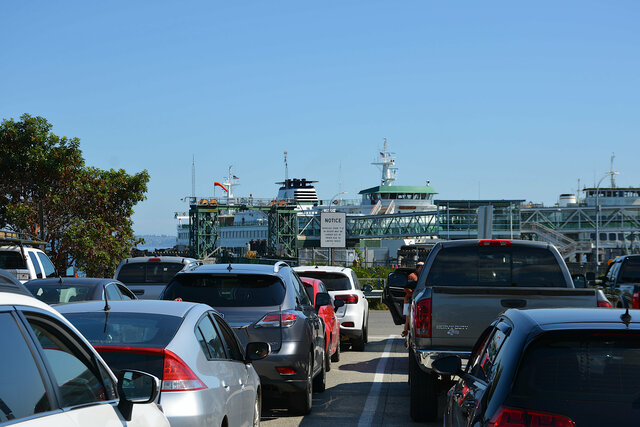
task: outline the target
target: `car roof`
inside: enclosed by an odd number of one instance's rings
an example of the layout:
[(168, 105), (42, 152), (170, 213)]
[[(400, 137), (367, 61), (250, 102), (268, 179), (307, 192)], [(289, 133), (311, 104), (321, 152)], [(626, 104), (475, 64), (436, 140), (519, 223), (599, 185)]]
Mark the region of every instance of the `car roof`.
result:
[(44, 310), (58, 317), (59, 317), (59, 313), (49, 305), (41, 301), (34, 297), (20, 294), (12, 292), (6, 292), (0, 291), (0, 306), (25, 306), (32, 307)]
[(4, 291), (9, 292), (18, 293), (29, 296), (32, 296), (31, 292), (19, 281), (18, 281), (14, 275), (8, 272), (3, 269), (0, 269), (0, 291)]
[(102, 284), (106, 285), (106, 284), (115, 282), (120, 283), (118, 280), (111, 278), (85, 278), (67, 277), (59, 278), (54, 278), (34, 279), (25, 283), (25, 285), (55, 286), (60, 286), (60, 282), (61, 280), (63, 285), (90, 285), (97, 286)]
[[(504, 316), (516, 321), (527, 322), (533, 325), (537, 325), (542, 329), (574, 329), (577, 324), (588, 325), (595, 328), (605, 328), (614, 324), (624, 325), (620, 316), (625, 313), (625, 309), (591, 308), (549, 308), (547, 309), (533, 309), (525, 310), (511, 309), (506, 311)], [(635, 327), (640, 327), (640, 309), (629, 310), (632, 319), (631, 324)]]
[[(183, 263), (184, 261), (193, 262), (198, 261), (194, 258), (174, 256), (146, 256), (144, 257), (132, 257), (124, 259), (121, 264), (135, 263), (144, 262), (168, 262)], [(155, 261), (150, 261), (152, 259)]]
[[(180, 301), (156, 300), (133, 300), (129, 301), (109, 301), (110, 313), (137, 313), (162, 314), (171, 316), (184, 317), (193, 309), (199, 306), (208, 309), (213, 309), (205, 304)], [(75, 303), (59, 304), (54, 306), (60, 313), (64, 314), (94, 312), (104, 312), (105, 301), (84, 301)]]
[(211, 264), (201, 265), (189, 271), (179, 273), (182, 274), (204, 273), (227, 274), (255, 274), (276, 275), (280, 268), (290, 267), (285, 264), (280, 266), (276, 271), (275, 265), (267, 264), (231, 264)]
[(292, 268), (298, 273), (305, 272), (328, 272), (341, 273), (346, 275), (351, 269), (347, 267), (335, 266), (320, 266), (317, 265), (313, 266), (300, 266)]

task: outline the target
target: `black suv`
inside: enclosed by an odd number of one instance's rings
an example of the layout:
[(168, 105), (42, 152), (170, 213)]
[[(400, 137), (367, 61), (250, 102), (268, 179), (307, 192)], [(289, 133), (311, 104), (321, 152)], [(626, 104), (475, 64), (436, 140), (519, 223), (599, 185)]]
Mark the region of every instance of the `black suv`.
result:
[(167, 286), (160, 298), (167, 300), (180, 300), (207, 304), (219, 311), (234, 329), (243, 346), (252, 341), (269, 342), (272, 351), (265, 359), (255, 362), (254, 366), (260, 378), (265, 398), (285, 397), (288, 410), (297, 414), (308, 414), (312, 409), (312, 391), (325, 391), (325, 333), (324, 324), (316, 313), (320, 306), (330, 304), (329, 293), (317, 294), (315, 308), (311, 303), (304, 286), (294, 271), (285, 262), (279, 262), (274, 265), (242, 264), (226, 264), (204, 265), (178, 273)]

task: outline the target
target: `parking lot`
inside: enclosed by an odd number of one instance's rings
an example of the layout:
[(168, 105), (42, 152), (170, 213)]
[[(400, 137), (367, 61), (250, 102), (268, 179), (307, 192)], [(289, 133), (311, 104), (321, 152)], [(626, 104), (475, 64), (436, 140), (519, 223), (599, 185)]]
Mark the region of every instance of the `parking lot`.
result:
[(267, 426), (391, 426), (421, 425), (432, 426), (440, 426), (442, 422), (440, 417), (436, 422), (425, 424), (414, 423), (409, 416), (409, 390), (407, 382), (407, 354), (400, 333), (403, 327), (394, 325), (387, 310), (371, 310), (370, 315), (370, 332), (369, 341), (364, 352), (346, 351), (342, 353), (340, 362), (334, 363), (331, 370), (327, 375), (327, 388), (325, 392), (314, 394), (312, 414), (302, 417), (289, 416), (286, 410), (268, 409), (263, 412), (262, 425)]

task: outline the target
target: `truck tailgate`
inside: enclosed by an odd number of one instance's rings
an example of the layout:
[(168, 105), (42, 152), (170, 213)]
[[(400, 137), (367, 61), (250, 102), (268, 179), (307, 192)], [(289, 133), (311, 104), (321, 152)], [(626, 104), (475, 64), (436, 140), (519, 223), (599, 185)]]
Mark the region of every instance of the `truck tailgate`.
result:
[(580, 307), (597, 307), (597, 299), (594, 289), (540, 288), (514, 287), (447, 287), (441, 286), (432, 288), (432, 346), (459, 347), (471, 348), (484, 329), (501, 313), (510, 308), (530, 309), (535, 308)]

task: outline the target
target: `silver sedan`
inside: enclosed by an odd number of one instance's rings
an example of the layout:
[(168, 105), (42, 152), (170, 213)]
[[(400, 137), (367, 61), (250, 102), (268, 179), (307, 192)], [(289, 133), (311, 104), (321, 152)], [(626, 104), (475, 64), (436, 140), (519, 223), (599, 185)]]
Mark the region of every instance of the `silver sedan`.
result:
[(268, 343), (248, 343), (246, 350), (241, 347), (235, 334), (219, 313), (208, 305), (195, 303), (151, 300), (138, 300), (126, 302), (87, 302), (55, 306), (59, 311), (81, 331), (115, 372), (125, 367), (151, 373), (162, 380), (159, 403), (172, 426), (256, 426), (260, 424), (261, 401), (260, 380), (251, 362), (266, 357), (269, 351)]

